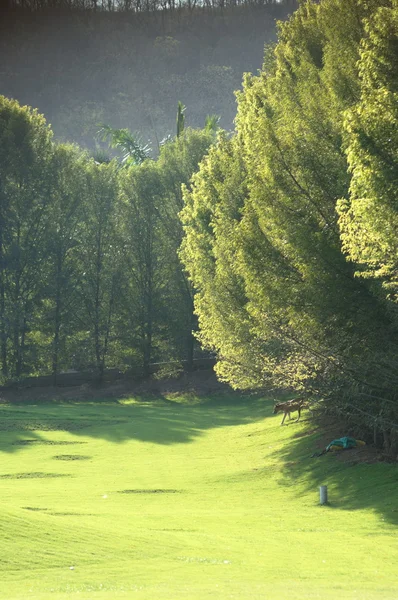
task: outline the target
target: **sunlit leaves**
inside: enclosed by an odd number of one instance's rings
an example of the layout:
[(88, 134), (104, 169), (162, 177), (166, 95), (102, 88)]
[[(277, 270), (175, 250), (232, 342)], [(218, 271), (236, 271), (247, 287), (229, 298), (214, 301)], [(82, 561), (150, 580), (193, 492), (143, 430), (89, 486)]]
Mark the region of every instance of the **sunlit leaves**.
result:
[(398, 288), (398, 133), (398, 8), (380, 8), (368, 22), (367, 35), (362, 42), (359, 69), (360, 73), (361, 97), (357, 105), (345, 115), (345, 125), (348, 162), (352, 176), (349, 201), (340, 201), (339, 207), (341, 232), (344, 250), (350, 259), (358, 264), (358, 273), (364, 278), (376, 278), (381, 280), (389, 298), (397, 300)]
[(342, 383), (359, 376), (365, 360), (374, 361), (383, 338), (385, 351), (389, 352), (390, 323), (369, 288), (360, 282), (342, 252), (336, 205), (340, 198), (348, 199), (351, 179), (344, 142), (344, 119), (360, 98), (358, 62), (366, 20), (381, 3), (376, 0), (367, 2), (328, 0), (322, 3), (304, 2), (291, 20), (279, 26), (279, 43), (266, 52), (263, 72), (256, 77), (245, 76), (243, 92), (238, 93), (237, 135), (231, 143), (221, 139), (194, 179), (192, 192), (185, 195), (186, 207), (182, 213), (186, 233), (182, 255), (198, 292), (196, 304), (202, 342), (219, 355), (218, 372), (235, 386), (261, 385), (270, 380), (275, 384), (334, 396)]

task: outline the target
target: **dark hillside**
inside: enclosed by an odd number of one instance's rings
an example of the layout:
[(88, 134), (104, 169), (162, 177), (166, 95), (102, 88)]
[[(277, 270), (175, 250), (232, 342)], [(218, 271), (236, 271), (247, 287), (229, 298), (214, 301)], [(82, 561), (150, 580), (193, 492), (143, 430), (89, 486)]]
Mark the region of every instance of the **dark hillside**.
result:
[(180, 99), (187, 107), (187, 116), (190, 126), (202, 126), (207, 114), (221, 115), (221, 126), (232, 129), (235, 112), (234, 90), (240, 88), (243, 71), (255, 72), (261, 67), (264, 44), (275, 40), (276, 20), (285, 18), (295, 7), (290, 2), (265, 6), (240, 6), (228, 8), (162, 11), (142, 13), (50, 9), (37, 11), (17, 10), (5, 12), (0, 29), (0, 93), (39, 109), (51, 124), (58, 139), (68, 139), (90, 147), (99, 122), (139, 131), (155, 145), (164, 136), (174, 131), (176, 106)]

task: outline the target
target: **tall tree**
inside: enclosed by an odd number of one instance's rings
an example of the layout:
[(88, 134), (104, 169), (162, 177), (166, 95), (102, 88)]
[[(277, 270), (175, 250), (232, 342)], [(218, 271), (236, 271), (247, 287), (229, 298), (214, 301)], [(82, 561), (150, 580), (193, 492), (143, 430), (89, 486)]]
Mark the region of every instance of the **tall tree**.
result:
[(92, 342), (92, 350), (97, 371), (101, 380), (104, 373), (116, 308), (118, 300), (118, 290), (120, 275), (121, 253), (117, 234), (120, 223), (120, 212), (118, 202), (118, 167), (115, 161), (108, 164), (98, 164), (91, 160), (86, 165), (87, 181), (87, 193), (82, 210), (83, 219), (78, 248), (81, 277), (79, 292), (83, 307), (83, 320), (87, 325), (88, 332)]
[(169, 296), (166, 302), (168, 309), (168, 319), (172, 326), (169, 334), (179, 348), (179, 355), (186, 360), (191, 369), (193, 365), (195, 342), (194, 332), (197, 328), (197, 321), (193, 306), (194, 290), (180, 261), (178, 251), (181, 244), (183, 232), (179, 214), (184, 205), (182, 195), (184, 189), (190, 189), (190, 183), (192, 176), (197, 170), (200, 162), (206, 155), (211, 145), (215, 143), (215, 136), (217, 129), (217, 118), (213, 117), (211, 124), (202, 130), (187, 128), (171, 142), (162, 147), (158, 161), (163, 189), (163, 203), (164, 207), (163, 226), (169, 260), (169, 277), (173, 285), (166, 288), (165, 292)]
[(0, 96), (0, 144), (2, 156), (0, 162), (0, 217), (1, 221), (0, 246), (0, 320), (1, 356), (3, 376), (10, 372), (19, 378), (23, 371), (26, 340), (35, 306), (40, 296), (43, 279), (42, 275), (45, 268), (45, 239), (49, 213), (49, 190), (51, 186), (49, 166), (52, 153), (52, 135), (43, 117), (28, 107), (20, 107), (18, 103)]
[[(55, 147), (50, 168), (52, 177), (51, 204), (50, 208), (51, 218), (48, 229), (48, 254), (49, 262), (48, 299), (51, 303), (52, 325), (52, 348), (51, 369), (56, 383), (59, 366), (61, 349), (64, 345), (66, 332), (72, 333), (69, 325), (76, 322), (73, 316), (77, 312), (76, 299), (76, 289), (79, 283), (77, 257), (77, 249), (81, 232), (81, 221), (83, 214), (83, 205), (87, 191), (86, 171), (87, 157), (74, 147), (66, 145), (59, 145)], [(68, 360), (63, 350), (62, 356), (63, 360)]]
[(219, 376), (223, 379), (238, 387), (244, 386), (244, 379), (253, 381), (252, 372), (256, 365), (248, 341), (249, 322), (250, 318), (245, 309), (247, 300), (242, 278), (234, 267), (237, 249), (236, 231), (240, 221), (243, 207), (247, 196), (247, 185), (246, 170), (242, 157), (242, 148), (237, 137), (230, 140), (221, 132), (217, 146), (211, 148), (208, 157), (203, 160), (199, 171), (192, 179), (192, 190), (185, 188), (184, 196), (185, 206), (181, 213), (181, 219), (185, 234), (181, 249), (181, 257), (196, 291), (194, 299), (196, 312), (199, 320), (199, 332), (198, 337), (203, 347), (216, 353), (218, 358), (216, 369)]
[(120, 174), (123, 206), (123, 238), (126, 249), (125, 258), (129, 274), (129, 282), (127, 296), (128, 313), (126, 317), (129, 321), (131, 332), (135, 331), (139, 341), (142, 365), (145, 374), (149, 374), (149, 365), (153, 357), (154, 335), (159, 324), (160, 297), (162, 288), (166, 285), (163, 266), (166, 258), (162, 250), (164, 240), (162, 236), (162, 188), (158, 169), (156, 163), (148, 160), (138, 167), (134, 167)]
[[(193, 329), (196, 329), (196, 320), (193, 314), (193, 290), (182, 268), (178, 256), (182, 235), (181, 225), (178, 215), (183, 206), (182, 195), (182, 184), (187, 186), (200, 161), (214, 141), (218, 123), (217, 116), (209, 117), (204, 130), (184, 129), (184, 107), (179, 101), (177, 113), (177, 136), (173, 139), (170, 135), (159, 148), (160, 153), (156, 162), (149, 161), (149, 147), (143, 145), (139, 137), (125, 130), (115, 130), (104, 125), (100, 132), (103, 141), (107, 141), (121, 152), (121, 165), (129, 169), (127, 177), (121, 173), (127, 227), (124, 228), (127, 249), (126, 258), (131, 278), (125, 289), (126, 302), (129, 309), (126, 318), (131, 322), (131, 331), (136, 331), (138, 326), (143, 369), (146, 374), (155, 351), (159, 357), (165, 348), (169, 358), (185, 358), (192, 367), (194, 348)], [(129, 342), (135, 344), (133, 335)]]

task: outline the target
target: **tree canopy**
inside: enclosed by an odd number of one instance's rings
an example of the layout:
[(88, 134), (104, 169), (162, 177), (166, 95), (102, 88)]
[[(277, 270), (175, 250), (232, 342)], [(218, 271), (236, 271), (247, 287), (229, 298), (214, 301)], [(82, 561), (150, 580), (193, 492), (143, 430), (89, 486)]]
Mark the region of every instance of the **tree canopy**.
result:
[(279, 25), (278, 43), (266, 52), (262, 73), (245, 78), (243, 91), (239, 94), (235, 136), (232, 141), (220, 138), (194, 177), (192, 191), (186, 191), (186, 206), (182, 214), (186, 234), (181, 254), (197, 292), (195, 305), (200, 327), (199, 339), (218, 356), (217, 371), (220, 377), (238, 388), (264, 385), (289, 388), (328, 400), (329, 406), (371, 429), (381, 430), (396, 447), (396, 429), (390, 429), (398, 410), (395, 386), (398, 374), (393, 360), (396, 353), (396, 313), (381, 294), (376, 280), (381, 278), (392, 300), (396, 289), (396, 147), (396, 73), (397, 7), (385, 1), (325, 0), (321, 3), (304, 2), (290, 20)]
[(178, 252), (183, 230), (177, 214), (182, 208), (182, 184), (188, 185), (193, 173), (215, 139), (214, 128), (195, 130), (188, 127), (162, 146), (158, 158), (149, 158), (148, 151), (130, 131), (102, 127), (112, 146), (121, 151), (120, 159), (97, 161), (74, 145), (54, 143), (50, 128), (40, 114), (0, 96), (0, 135), (1, 145), (0, 186), (0, 342), (2, 380), (17, 379), (23, 376), (52, 373), (55, 383), (60, 370), (93, 368), (101, 378), (107, 366), (147, 373), (150, 363), (159, 360), (192, 361), (194, 351), (199, 351), (193, 340), (193, 291), (180, 265)]

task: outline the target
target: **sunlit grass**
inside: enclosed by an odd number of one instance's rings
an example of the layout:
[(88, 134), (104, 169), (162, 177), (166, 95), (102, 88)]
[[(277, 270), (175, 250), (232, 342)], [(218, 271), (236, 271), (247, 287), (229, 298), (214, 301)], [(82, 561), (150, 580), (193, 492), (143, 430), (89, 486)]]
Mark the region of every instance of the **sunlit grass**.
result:
[[(396, 466), (385, 464), (351, 466), (328, 455), (312, 460), (316, 436), (308, 420), (280, 428), (280, 415), (272, 416), (272, 401), (253, 398), (213, 399), (201, 404), (191, 395), (185, 399), (169, 398), (141, 402), (136, 398), (119, 403), (1, 406), (0, 529), (0, 597), (8, 600), (81, 598), (85, 600), (121, 598), (156, 599), (276, 599), (293, 598), (396, 599), (398, 595), (398, 545), (396, 540), (398, 473)], [(318, 505), (318, 485), (328, 484), (331, 503), (327, 508)]]

